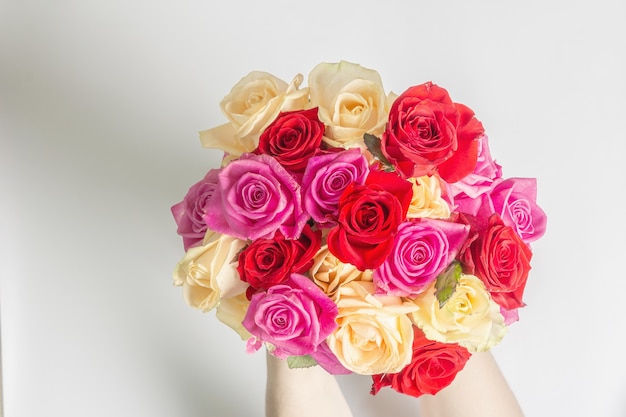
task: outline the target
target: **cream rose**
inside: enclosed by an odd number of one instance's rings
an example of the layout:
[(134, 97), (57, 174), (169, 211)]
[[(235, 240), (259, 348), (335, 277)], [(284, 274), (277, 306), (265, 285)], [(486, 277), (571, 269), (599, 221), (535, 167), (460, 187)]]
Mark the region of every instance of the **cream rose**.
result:
[(247, 284), (239, 279), (236, 259), (238, 252), (245, 246), (246, 242), (229, 236), (208, 231), (202, 246), (193, 247), (188, 250), (176, 267), (173, 274), (174, 284), (183, 287), (183, 295), (187, 303), (192, 307), (206, 312), (216, 307), (222, 298), (230, 298), (245, 292)]
[(250, 304), (249, 300), (247, 298), (245, 292), (234, 297), (227, 298), (223, 298), (216, 308), (216, 317), (223, 323), (230, 327), (238, 333), (242, 340), (246, 341), (252, 336), (243, 326), (242, 322)]
[(308, 102), (308, 89), (299, 89), (304, 77), (299, 73), (289, 84), (266, 72), (253, 71), (239, 81), (224, 98), (219, 105), (230, 123), (200, 132), (201, 143), (204, 147), (221, 149), (230, 154), (237, 156), (247, 152), (251, 152), (257, 147), (260, 134), (277, 116), (279, 112), (304, 109)]
[(440, 180), (436, 175), (430, 176), (423, 176), (416, 178), (408, 178), (413, 185), (413, 197), (407, 215), (408, 218), (430, 218), (445, 219), (449, 218), (451, 213), (449, 205), (442, 197), (441, 185)]
[(346, 283), (357, 280), (360, 281), (372, 281), (372, 270), (361, 271), (351, 264), (343, 263), (330, 252), (327, 245), (323, 245), (314, 257), (314, 262), (309, 271), (310, 275), (317, 286), (321, 288), (330, 298), (336, 301), (339, 288)]
[(410, 362), (412, 355), (413, 329), (408, 314), (415, 310), (416, 306), (402, 301), (400, 297), (374, 295), (375, 287), (373, 283), (362, 281), (352, 281), (339, 288), (337, 328), (326, 340), (329, 348), (345, 368), (359, 374), (368, 375), (398, 372)]
[(379, 136), (383, 132), (387, 118), (391, 98), (385, 94), (380, 76), (376, 71), (345, 61), (337, 63), (322, 63), (318, 65), (311, 71), (308, 82), (310, 90), (311, 106), (318, 107), (318, 117), (326, 126), (326, 134), (324, 139), (330, 146), (347, 148), (354, 147), (364, 147), (363, 138), (364, 132)]
[(457, 343), (472, 352), (485, 351), (499, 343), (506, 333), (506, 329), (499, 305), (492, 300), (480, 279), (472, 275), (461, 275), (460, 279), (453, 294), (441, 309), (435, 294), (434, 284), (413, 301), (420, 308), (411, 314), (413, 320), (429, 339), (445, 343)]

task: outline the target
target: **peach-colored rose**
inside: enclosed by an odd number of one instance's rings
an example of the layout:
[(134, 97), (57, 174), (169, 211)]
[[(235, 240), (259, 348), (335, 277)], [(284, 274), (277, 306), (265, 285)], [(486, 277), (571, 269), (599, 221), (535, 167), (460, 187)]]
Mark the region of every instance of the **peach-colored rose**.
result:
[(221, 300), (216, 309), (216, 317), (222, 322), (230, 327), (238, 333), (242, 340), (247, 340), (252, 336), (243, 326), (242, 322), (248, 309), (250, 303), (245, 294), (245, 292), (234, 297), (226, 298)]
[(391, 98), (385, 94), (380, 76), (376, 71), (345, 61), (337, 63), (321, 63), (312, 70), (309, 76), (309, 84), (312, 107), (319, 107), (319, 118), (326, 126), (326, 135), (324, 139), (330, 146), (347, 148), (354, 147), (364, 147), (363, 138), (364, 133), (369, 133), (375, 135), (381, 135), (384, 129), (390, 104)]
[(374, 295), (375, 287), (373, 283), (364, 281), (352, 281), (340, 287), (337, 305), (339, 311), (336, 321), (339, 327), (326, 339), (330, 349), (344, 367), (356, 373), (367, 375), (398, 372), (411, 361), (413, 336), (412, 322), (407, 315), (417, 308), (414, 304), (405, 302), (399, 297)]
[(328, 249), (328, 245), (323, 245), (314, 257), (314, 262), (309, 271), (310, 275), (317, 286), (321, 288), (329, 297), (336, 301), (338, 291), (342, 285), (355, 280), (362, 281), (372, 281), (372, 270), (359, 271), (354, 265), (342, 262), (333, 255)]
[(239, 81), (224, 98), (220, 104), (223, 111), (230, 123), (200, 132), (201, 143), (204, 147), (220, 149), (232, 155), (238, 156), (246, 152), (251, 152), (257, 147), (260, 134), (277, 116), (279, 112), (304, 109), (308, 102), (308, 88), (299, 89), (304, 77), (299, 73), (289, 84), (268, 73), (259, 71), (253, 71)]
[(429, 339), (445, 343), (457, 343), (472, 352), (485, 351), (496, 345), (505, 335), (506, 329), (499, 305), (492, 300), (480, 279), (472, 275), (461, 275), (460, 279), (453, 294), (441, 309), (435, 294), (434, 281), (431, 287), (414, 299), (414, 303), (420, 308), (410, 315), (414, 322), (424, 333)]
[(450, 217), (450, 208), (448, 204), (442, 197), (442, 193), (440, 180), (438, 176), (434, 175), (430, 176), (423, 176), (416, 178), (411, 178), (407, 179), (413, 184), (413, 197), (407, 215), (408, 218), (429, 218), (446, 219)]
[(216, 307), (222, 298), (234, 297), (246, 291), (247, 284), (240, 280), (236, 267), (236, 255), (244, 247), (247, 242), (225, 235), (208, 231), (202, 246), (190, 248), (176, 267), (173, 274), (174, 284), (183, 287), (183, 295), (187, 303), (192, 307), (206, 312)]

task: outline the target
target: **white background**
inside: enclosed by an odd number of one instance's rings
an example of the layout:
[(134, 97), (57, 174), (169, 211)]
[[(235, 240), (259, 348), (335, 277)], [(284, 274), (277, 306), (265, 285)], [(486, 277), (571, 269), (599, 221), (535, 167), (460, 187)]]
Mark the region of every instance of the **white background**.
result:
[[(527, 308), (494, 353), (528, 416), (626, 416), (626, 361), (623, 348), (626, 233), (623, 204), (626, 103), (626, 9), (624, 1), (328, 1), (269, 0), (265, 1), (137, 0), (0, 0), (0, 228), (0, 307), (5, 417), (70, 416), (262, 416), (265, 374), (264, 354), (248, 355), (237, 335), (209, 313), (203, 314), (185, 305), (180, 288), (172, 286), (171, 271), (184, 252), (169, 210), (208, 169), (217, 166), (218, 154), (200, 147), (197, 132), (225, 122), (217, 103), (250, 70), (264, 70), (288, 81), (298, 72), (306, 75), (317, 63), (347, 60), (378, 70), (388, 91), (402, 92), (408, 86), (430, 80), (448, 89), (454, 100), (469, 105), (486, 127), (494, 157), (504, 168), (504, 176), (538, 177), (539, 203), (549, 215), (548, 234), (534, 245), (533, 267), (526, 292)], [(415, 416), (415, 401), (389, 391), (371, 398), (368, 377), (340, 377), (356, 416)]]

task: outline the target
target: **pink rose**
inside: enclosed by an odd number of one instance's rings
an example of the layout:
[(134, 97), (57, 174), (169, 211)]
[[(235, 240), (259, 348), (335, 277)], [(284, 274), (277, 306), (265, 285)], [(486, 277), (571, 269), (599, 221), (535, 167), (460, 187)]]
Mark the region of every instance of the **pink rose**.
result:
[(494, 212), (499, 214), (504, 224), (514, 229), (522, 239), (527, 244), (540, 238), (544, 234), (546, 229), (547, 217), (543, 210), (536, 203), (536, 178), (510, 178), (498, 184), (490, 194), (490, 197)]
[(207, 225), (204, 219), (206, 212), (207, 203), (213, 195), (217, 187), (219, 170), (213, 169), (207, 173), (203, 179), (191, 186), (183, 200), (172, 207), (171, 211), (178, 226), (177, 233), (182, 236), (185, 252), (191, 247), (198, 246), (204, 239), (207, 229)]
[(276, 231), (280, 230), (287, 239), (293, 239), (299, 236), (307, 220), (307, 216), (302, 208), (300, 186), (294, 177), (273, 158), (267, 155), (256, 155), (247, 153), (230, 163), (220, 171), (218, 187), (213, 197), (208, 202), (204, 218), (209, 228), (217, 232), (229, 235), (243, 240), (273, 237)]
[(280, 357), (305, 355), (314, 353), (318, 347), (337, 327), (335, 321), (338, 311), (334, 302), (308, 278), (299, 274), (292, 274), (290, 278), (286, 283), (270, 287), (267, 292), (256, 293), (252, 296), (248, 310), (242, 324), (258, 342), (266, 342), (275, 346), (274, 355)]
[(421, 293), (452, 262), (467, 238), (469, 231), (469, 226), (440, 220), (424, 219), (416, 221), (406, 222), (400, 225), (394, 240), (391, 252), (382, 265), (374, 271), (373, 280), (377, 287), (387, 294), (398, 296), (411, 297)]
[(360, 185), (364, 184), (369, 171), (367, 159), (357, 148), (343, 151), (316, 156), (309, 160), (302, 181), (304, 207), (308, 214), (321, 226), (332, 225), (336, 224), (340, 196), (347, 187), (353, 183)]

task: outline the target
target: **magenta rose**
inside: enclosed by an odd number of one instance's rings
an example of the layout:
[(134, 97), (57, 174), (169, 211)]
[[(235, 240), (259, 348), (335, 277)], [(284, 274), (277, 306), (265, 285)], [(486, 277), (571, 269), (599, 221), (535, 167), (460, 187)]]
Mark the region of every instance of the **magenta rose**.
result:
[(404, 177), (415, 177), (437, 173), (448, 183), (456, 182), (472, 172), (476, 164), (478, 147), (477, 139), (484, 131), (481, 123), (475, 118), (472, 110), (465, 106), (452, 101), (446, 90), (432, 83), (428, 82), (408, 89), (395, 100), (390, 110), (388, 123), (381, 141), (381, 149), (387, 158)]
[(198, 246), (203, 240), (207, 230), (207, 225), (204, 217), (207, 211), (207, 203), (212, 197), (217, 187), (219, 170), (213, 169), (206, 174), (204, 178), (190, 187), (183, 200), (172, 207), (171, 211), (178, 226), (177, 233), (182, 236), (185, 252), (191, 247)]
[(247, 282), (254, 290), (265, 290), (275, 285), (285, 282), (292, 273), (305, 273), (312, 265), (314, 256), (321, 247), (321, 230), (313, 231), (309, 225), (305, 225), (299, 239), (286, 239), (279, 230), (272, 239), (256, 239), (239, 253), (237, 269), (241, 280)]
[(378, 289), (389, 295), (412, 297), (420, 293), (430, 285), (437, 277), (454, 259), (468, 237), (469, 226), (440, 220), (424, 219), (402, 223), (398, 228), (390, 254), (379, 268), (374, 271), (373, 279)]
[(546, 229), (547, 217), (543, 210), (536, 203), (536, 178), (510, 178), (499, 183), (489, 195), (493, 206), (493, 211), (499, 214), (504, 224), (515, 229), (525, 243), (529, 243), (538, 239), (544, 235)]
[(318, 120), (318, 108), (311, 109), (280, 113), (278, 117), (264, 130), (260, 137), (258, 146), (255, 153), (273, 156), (280, 164), (291, 172), (303, 173), (309, 159), (320, 151), (325, 125)]
[(341, 194), (351, 183), (363, 185), (369, 171), (367, 160), (358, 148), (316, 156), (310, 159), (307, 166), (302, 181), (304, 210), (322, 227), (335, 224), (338, 212), (338, 205)]
[(391, 250), (393, 243), (393, 237), (396, 233), (398, 227), (405, 219), (412, 195), (412, 184), (400, 178), (394, 173), (374, 171), (368, 175), (365, 185), (351, 184), (343, 193), (339, 202), (338, 225), (330, 230), (327, 237), (329, 251), (340, 260), (345, 263), (350, 263), (360, 270), (373, 269), (381, 265)]
[(278, 229), (288, 239), (293, 239), (299, 236), (307, 220), (302, 206), (300, 186), (294, 177), (273, 158), (267, 155), (256, 155), (248, 153), (231, 162), (220, 171), (218, 187), (213, 196), (208, 202), (204, 219), (211, 230), (245, 240), (253, 240), (259, 238), (271, 238)]
[(248, 310), (242, 324), (250, 333), (257, 342), (265, 342), (275, 346), (274, 355), (281, 357), (314, 354), (318, 347), (337, 327), (335, 320), (338, 312), (336, 304), (308, 278), (299, 274), (292, 274), (289, 280), (284, 284), (280, 284), (269, 288), (267, 292), (259, 292), (252, 296)]

